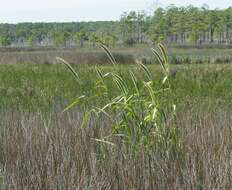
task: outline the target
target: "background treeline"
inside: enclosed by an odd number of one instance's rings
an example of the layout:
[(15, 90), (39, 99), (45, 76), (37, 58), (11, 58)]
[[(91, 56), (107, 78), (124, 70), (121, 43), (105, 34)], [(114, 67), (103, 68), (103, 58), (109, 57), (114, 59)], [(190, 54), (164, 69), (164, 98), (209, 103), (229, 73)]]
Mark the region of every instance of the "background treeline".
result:
[(170, 6), (165, 9), (160, 8), (155, 11), (154, 15), (151, 20), (150, 28), (149, 29), (149, 33), (153, 41), (159, 41), (164, 40), (170, 43), (183, 44), (189, 43), (194, 44), (207, 44), (211, 43), (224, 44), (232, 44), (232, 7), (224, 10), (209, 10), (207, 6), (200, 8), (195, 7), (191, 6), (185, 7), (180, 7)]
[(104, 43), (108, 46), (114, 46), (117, 44), (125, 44), (130, 45), (146, 43), (154, 43), (162, 41), (172, 44), (182, 45), (223, 44), (232, 44), (232, 7), (222, 10), (216, 9), (211, 11), (206, 5), (200, 8), (192, 6), (184, 7), (177, 7), (173, 5), (166, 8), (159, 8), (155, 10), (153, 16), (148, 16), (144, 11), (138, 12), (133, 11), (128, 13), (123, 13), (119, 21), (78, 22), (64, 23), (31, 23), (9, 24), (0, 24), (0, 46), (57, 46), (69, 47), (78, 45), (84, 47), (86, 43), (94, 46), (97, 41), (100, 41)]
[(79, 44), (82, 46), (84, 46), (85, 41), (90, 41), (95, 42), (99, 37), (99, 39), (104, 37), (104, 40), (115, 41), (117, 40), (115, 34), (119, 33), (119, 22), (97, 21), (99, 22), (82, 22), (60, 23), (30, 23), (8, 24), (0, 24), (0, 44), (3, 46), (49, 46), (53, 45), (60, 46), (70, 46)]

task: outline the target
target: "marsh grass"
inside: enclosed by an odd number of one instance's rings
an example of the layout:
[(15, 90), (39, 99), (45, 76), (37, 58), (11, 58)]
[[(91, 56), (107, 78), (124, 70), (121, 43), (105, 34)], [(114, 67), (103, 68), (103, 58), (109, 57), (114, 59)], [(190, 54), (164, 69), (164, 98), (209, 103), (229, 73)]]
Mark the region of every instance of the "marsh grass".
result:
[[(166, 81), (162, 68), (157, 66), (136, 65), (99, 66), (95, 67), (72, 65), (82, 82), (80, 83), (73, 79), (73, 74), (61, 65), (0, 65), (0, 118), (0, 166), (4, 182), (2, 188), (15, 190), (22, 189), (136, 189), (157, 189), (161, 190), (172, 189), (231, 189), (232, 179), (231, 163), (232, 131), (231, 125), (232, 69), (231, 65), (205, 65), (171, 66)], [(149, 110), (140, 117), (145, 127), (146, 125), (155, 122), (166, 125), (158, 125), (159, 129), (154, 128), (149, 132), (137, 129), (137, 133), (128, 133), (127, 126), (134, 126), (140, 119), (134, 121), (133, 115), (127, 104), (131, 104), (138, 116), (142, 110)], [(144, 100), (148, 103), (152, 102), (153, 91), (159, 103), (158, 108), (161, 112), (160, 120), (149, 120), (153, 114), (154, 103), (151, 107), (142, 101), (143, 109), (140, 109), (140, 103), (131, 100)], [(120, 95), (122, 98), (119, 104), (102, 109)], [(79, 104), (62, 112), (64, 107), (81, 97)], [(140, 139), (140, 144), (131, 143), (135, 137)], [(26, 96), (29, 90), (33, 90), (31, 96)], [(93, 109), (96, 113), (86, 114)], [(149, 138), (141, 138), (140, 133)], [(122, 114), (128, 114), (125, 119)], [(128, 100), (132, 94), (133, 98)], [(121, 78), (125, 84), (121, 83)]]
[[(56, 58), (57, 56), (61, 57), (67, 61), (72, 64), (87, 65), (108, 65), (110, 63), (106, 54), (95, 47), (95, 48), (72, 49), (52, 50), (45, 50), (28, 51), (23, 49), (18, 51), (8, 52), (10, 51), (2, 52), (0, 50), (0, 64), (33, 64), (37, 65), (39, 64), (52, 65), (56, 64)], [(168, 47), (169, 57), (169, 64), (206, 64), (204, 63), (212, 64), (223, 64), (232, 62), (231, 49), (220, 49), (216, 48), (208, 49), (186, 48), (178, 48)], [(111, 51), (117, 61), (121, 64), (135, 64), (139, 61), (145, 64), (151, 64), (158, 63), (158, 61), (153, 55), (149, 47), (140, 46), (132, 48), (125, 47), (115, 48)]]
[[(230, 154), (231, 140), (231, 122), (230, 111), (223, 108), (217, 108), (218, 113), (207, 112), (198, 106), (198, 109), (189, 108), (183, 112), (179, 112), (176, 117), (177, 125), (181, 132), (181, 136), (184, 143), (184, 157), (176, 155), (175, 157), (163, 156), (154, 146), (148, 153), (142, 146), (137, 150), (137, 154), (134, 154), (134, 148), (125, 146), (116, 138), (113, 145), (105, 142), (109, 142), (107, 135), (111, 133), (112, 127), (110, 120), (105, 117), (95, 120), (93, 117), (88, 123), (88, 127), (80, 128), (82, 115), (74, 111), (62, 115), (58, 114), (49, 115), (49, 122), (40, 114), (25, 116), (25, 113), (9, 112), (2, 115), (5, 119), (1, 120), (0, 145), (2, 152), (0, 160), (4, 167), (4, 184), (3, 189), (81, 189), (192, 189), (231, 189), (231, 158)], [(105, 141), (97, 141), (94, 139), (103, 139), (103, 136)], [(173, 126), (169, 123), (168, 128)]]

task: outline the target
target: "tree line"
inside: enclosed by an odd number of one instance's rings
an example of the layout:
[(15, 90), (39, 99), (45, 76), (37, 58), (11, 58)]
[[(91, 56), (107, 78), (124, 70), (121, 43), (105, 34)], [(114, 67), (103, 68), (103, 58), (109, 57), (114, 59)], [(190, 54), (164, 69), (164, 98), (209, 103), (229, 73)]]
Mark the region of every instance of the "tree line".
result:
[(8, 24), (0, 24), (0, 45), (5, 46), (54, 46), (72, 46), (79, 45), (84, 48), (85, 43), (89, 42), (94, 45), (96, 41), (101, 41), (105, 43), (114, 45), (118, 39), (116, 34), (119, 33), (119, 22), (103, 21), (99, 21), (97, 22), (82, 22), (60, 23), (30, 23)]
[(94, 46), (96, 42), (100, 41), (108, 46), (114, 46), (118, 43), (123, 44), (130, 45), (146, 43), (151, 43), (164, 42), (172, 44), (195, 44), (199, 45), (204, 44), (232, 44), (232, 7), (222, 10), (217, 9), (211, 10), (206, 5), (200, 8), (192, 6), (182, 7), (177, 7), (173, 5), (164, 8), (159, 8), (155, 10), (153, 15), (149, 16), (143, 11), (135, 12), (137, 11), (126, 12), (122, 14), (119, 21), (78, 22), (62, 23), (30, 23), (8, 24), (0, 24), (0, 45), (3, 46), (58, 46), (74, 46), (79, 45), (83, 48), (87, 42)]
[(191, 6), (185, 7), (177, 7), (172, 5), (165, 9), (159, 8), (155, 11), (153, 18), (152, 16), (149, 32), (151, 39), (155, 42), (164, 40), (169, 43), (184, 44), (188, 43), (195, 44), (207, 44), (211, 43), (226, 44), (232, 44), (232, 7), (227, 8), (229, 9), (219, 10), (220, 9), (210, 10), (207, 5), (200, 8)]

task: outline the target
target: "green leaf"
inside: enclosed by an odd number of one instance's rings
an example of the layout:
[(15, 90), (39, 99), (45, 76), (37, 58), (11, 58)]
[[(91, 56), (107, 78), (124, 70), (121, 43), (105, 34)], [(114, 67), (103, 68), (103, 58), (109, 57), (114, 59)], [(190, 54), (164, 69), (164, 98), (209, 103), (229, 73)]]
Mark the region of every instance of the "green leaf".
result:
[(92, 113), (95, 113), (96, 114), (95, 110), (93, 109), (85, 113), (83, 119), (82, 118), (81, 128), (85, 127), (83, 126), (86, 125), (90, 118)]
[(165, 76), (162, 82), (162, 84), (165, 84), (166, 80), (167, 82), (168, 76)]
[(131, 71), (130, 70), (130, 75), (134, 85), (135, 89), (137, 93), (138, 94), (139, 94), (139, 90), (138, 81), (133, 72)]
[(80, 103), (81, 99), (85, 98), (85, 96), (84, 95), (79, 97), (69, 105), (63, 110), (63, 113), (67, 111), (75, 106), (79, 103)]

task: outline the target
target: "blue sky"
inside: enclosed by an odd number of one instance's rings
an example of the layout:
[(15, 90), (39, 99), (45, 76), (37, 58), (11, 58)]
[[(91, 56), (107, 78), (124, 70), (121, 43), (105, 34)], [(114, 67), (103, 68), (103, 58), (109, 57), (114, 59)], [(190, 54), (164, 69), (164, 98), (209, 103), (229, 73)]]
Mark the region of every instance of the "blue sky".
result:
[(150, 13), (157, 5), (164, 7), (169, 5), (174, 4), (178, 6), (186, 6), (190, 4), (197, 6), (201, 6), (204, 4), (208, 4), (212, 8), (220, 8), (220, 9), (232, 6), (232, 0), (166, 0), (103, 0), (0, 0), (0, 22), (3, 23), (31, 22), (35, 22), (44, 21), (49, 22), (56, 21), (60, 22), (65, 21), (79, 21), (102, 20), (117, 20), (124, 11), (137, 10), (145, 10)]

